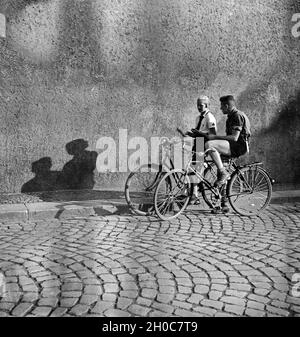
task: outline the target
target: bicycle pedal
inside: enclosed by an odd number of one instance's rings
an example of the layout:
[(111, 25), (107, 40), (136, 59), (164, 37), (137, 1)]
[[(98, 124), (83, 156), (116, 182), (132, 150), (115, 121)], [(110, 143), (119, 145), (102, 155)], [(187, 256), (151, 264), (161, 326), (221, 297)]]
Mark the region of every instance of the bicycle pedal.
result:
[(195, 200), (194, 205), (200, 205), (201, 203), (200, 199), (199, 198)]

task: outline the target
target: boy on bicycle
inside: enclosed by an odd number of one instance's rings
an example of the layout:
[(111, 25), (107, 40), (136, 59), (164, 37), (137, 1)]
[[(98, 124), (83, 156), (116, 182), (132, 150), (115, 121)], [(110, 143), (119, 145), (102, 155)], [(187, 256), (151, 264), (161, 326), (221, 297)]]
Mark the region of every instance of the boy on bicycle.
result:
[[(249, 152), (249, 147), (248, 140), (251, 134), (250, 129), (250, 123), (248, 118), (245, 113), (238, 110), (235, 105), (235, 98), (231, 95), (220, 97), (221, 106), (220, 108), (223, 114), (227, 115), (226, 128), (226, 136), (214, 135), (207, 135), (208, 140), (205, 145), (205, 149), (212, 149), (208, 152), (218, 168), (218, 176), (214, 186), (218, 187), (222, 186), (229, 179), (230, 175), (224, 168), (220, 154), (236, 158)], [(227, 208), (224, 201), (222, 207)]]
[[(196, 119), (196, 128), (189, 131), (184, 134), (194, 138), (195, 138), (193, 146), (194, 155), (193, 156), (193, 162), (196, 162), (196, 151), (205, 150), (201, 148), (201, 143), (202, 139), (199, 139), (210, 135), (216, 135), (217, 128), (216, 124), (216, 120), (213, 114), (209, 111), (208, 107), (209, 103), (209, 98), (206, 96), (200, 96), (197, 100), (197, 107), (200, 114)], [(199, 180), (196, 175), (191, 175), (191, 182), (193, 186), (193, 193), (190, 202), (193, 203), (199, 203), (198, 188)]]

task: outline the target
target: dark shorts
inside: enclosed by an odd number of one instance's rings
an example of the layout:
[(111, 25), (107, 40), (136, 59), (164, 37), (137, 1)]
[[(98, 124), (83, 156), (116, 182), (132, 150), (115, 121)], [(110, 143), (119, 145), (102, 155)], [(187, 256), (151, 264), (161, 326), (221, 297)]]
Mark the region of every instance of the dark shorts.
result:
[(243, 155), (247, 152), (247, 146), (246, 142), (229, 142), (230, 145), (231, 157), (235, 158), (239, 157)]

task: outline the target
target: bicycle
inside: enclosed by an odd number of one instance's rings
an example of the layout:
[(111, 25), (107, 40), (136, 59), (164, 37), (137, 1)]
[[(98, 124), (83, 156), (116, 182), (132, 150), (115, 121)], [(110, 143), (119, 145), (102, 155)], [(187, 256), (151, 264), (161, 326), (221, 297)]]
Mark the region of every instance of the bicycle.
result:
[(178, 141), (169, 142), (167, 138), (163, 137), (160, 143), (162, 147), (162, 151), (165, 151), (165, 155), (161, 164), (145, 164), (130, 173), (125, 182), (125, 199), (131, 211), (136, 215), (147, 216), (155, 215), (153, 200), (155, 189), (162, 178), (166, 173), (174, 169), (174, 164), (171, 157), (171, 146), (176, 145)]
[(157, 185), (154, 195), (154, 207), (156, 215), (162, 220), (169, 220), (174, 219), (180, 215), (186, 208), (189, 203), (191, 195), (191, 184), (189, 176), (191, 172), (196, 175), (200, 181), (200, 188), (204, 201), (214, 210), (221, 209), (221, 203), (224, 198), (228, 199), (231, 206), (236, 213), (245, 216), (249, 216), (256, 215), (268, 206), (270, 202), (272, 193), (272, 185), (274, 181), (265, 170), (261, 166), (262, 162), (256, 162), (242, 166), (237, 165), (234, 158), (228, 158), (227, 170), (231, 173), (228, 182), (219, 188), (215, 187), (214, 183), (217, 177), (215, 164), (207, 159), (210, 149), (202, 153), (197, 153), (205, 159), (200, 163), (200, 169), (195, 168), (190, 158), (185, 169), (174, 169), (164, 175)]

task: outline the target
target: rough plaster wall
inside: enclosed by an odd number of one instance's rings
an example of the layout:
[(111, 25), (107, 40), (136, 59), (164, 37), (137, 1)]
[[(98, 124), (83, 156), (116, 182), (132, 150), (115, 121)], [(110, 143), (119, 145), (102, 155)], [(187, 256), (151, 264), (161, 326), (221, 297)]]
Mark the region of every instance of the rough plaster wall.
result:
[[(299, 119), (300, 93), (300, 41), (291, 36), (291, 15), (300, 11), (298, 1), (256, 0), (127, 0), (5, 0), (0, 2), (0, 12), (7, 16), (6, 40), (0, 39), (0, 110), (1, 116), (0, 137), (2, 145), (0, 149), (0, 167), (1, 191), (20, 191), (22, 185), (34, 176), (31, 170), (31, 163), (43, 157), (52, 158), (52, 170), (59, 172), (72, 157), (66, 152), (65, 144), (75, 139), (84, 137), (89, 143), (89, 150), (95, 150), (96, 140), (102, 136), (110, 136), (118, 140), (118, 128), (127, 128), (130, 136), (174, 135), (177, 126), (186, 127), (193, 126), (196, 115), (196, 98), (201, 93), (207, 93), (212, 99), (211, 109), (216, 115), (221, 131), (225, 120), (220, 111), (218, 99), (221, 95), (231, 93), (237, 97), (239, 107), (247, 113), (252, 124), (251, 159), (261, 160), (278, 182), (300, 183)], [(99, 174), (95, 172), (96, 187), (115, 187), (124, 182), (124, 174)]]

